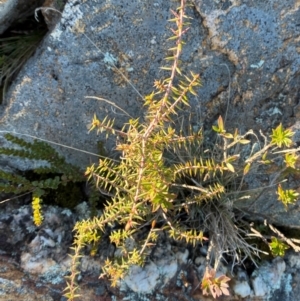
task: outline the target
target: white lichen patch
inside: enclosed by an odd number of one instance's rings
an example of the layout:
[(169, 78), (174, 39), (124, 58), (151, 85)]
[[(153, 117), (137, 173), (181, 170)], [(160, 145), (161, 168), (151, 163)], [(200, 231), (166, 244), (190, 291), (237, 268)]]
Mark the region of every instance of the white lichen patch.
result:
[(272, 263), (272, 265), (262, 265), (259, 269), (254, 271), (251, 281), (255, 296), (260, 297), (265, 297), (267, 301), (274, 291), (280, 288), (282, 280), (284, 276), (284, 272), (286, 268), (286, 265), (282, 258), (276, 258)]
[(239, 296), (243, 298), (244, 298), (251, 295), (252, 292), (249, 283), (246, 281), (236, 281), (234, 285), (233, 286), (234, 293)]
[(114, 67), (118, 60), (117, 58), (116, 58), (111, 54), (107, 52), (104, 55), (104, 60), (103, 58), (104, 63), (108, 65), (108, 69), (111, 69), (109, 68)]
[(63, 24), (66, 20), (68, 21), (68, 25), (73, 26), (74, 26), (78, 19), (82, 19), (83, 17), (83, 13), (80, 9), (80, 6), (78, 5), (74, 5), (73, 7), (72, 3), (68, 2), (67, 2), (65, 6), (64, 11), (62, 17), (62, 22)]
[(149, 294), (154, 290), (158, 282), (160, 277), (160, 273), (158, 267), (152, 262), (151, 262), (144, 267), (143, 268), (139, 266), (132, 266), (128, 274), (124, 279), (122, 282), (124, 282), (125, 286), (121, 285), (121, 289), (126, 291), (127, 290), (126, 286), (131, 290), (136, 293)]
[(258, 69), (262, 67), (265, 61), (263, 60), (260, 61), (256, 64), (251, 64), (250, 67), (256, 69)]
[[(84, 32), (85, 26), (82, 21), (83, 16), (83, 12), (80, 9), (79, 5), (72, 5), (71, 3), (67, 3), (65, 6), (62, 16), (61, 20), (61, 24), (64, 24), (66, 28), (65, 31), (80, 33)], [(59, 29), (59, 26), (57, 26), (54, 31), (50, 35), (53, 40), (60, 40), (61, 34), (62, 36), (63, 31)]]
[(50, 37), (51, 36), (54, 40), (60, 40), (60, 37), (63, 32), (57, 28), (51, 33)]
[(47, 272), (52, 266), (56, 265), (56, 262), (50, 258), (41, 258), (38, 256), (33, 256), (32, 254), (28, 253), (23, 253), (21, 256), (21, 266), (24, 271), (34, 274), (42, 274)]
[(276, 107), (272, 108), (270, 108), (267, 112), (267, 113), (269, 116), (278, 115), (276, 114), (282, 115), (282, 112)]
[(62, 214), (67, 216), (68, 217), (72, 216), (72, 211), (69, 209), (63, 209), (62, 213), (61, 211)]
[[(128, 274), (120, 283), (120, 290), (126, 292), (127, 297), (131, 294), (138, 295), (140, 300), (150, 294), (154, 292), (158, 292), (159, 289), (162, 288), (169, 283), (171, 279), (175, 277), (178, 270), (178, 261), (182, 262), (186, 262), (187, 258), (188, 252), (182, 252), (175, 256), (171, 255), (159, 257), (160, 259), (154, 262), (152, 261), (147, 264), (143, 267), (137, 266), (132, 266)], [(132, 298), (127, 300), (133, 300)]]

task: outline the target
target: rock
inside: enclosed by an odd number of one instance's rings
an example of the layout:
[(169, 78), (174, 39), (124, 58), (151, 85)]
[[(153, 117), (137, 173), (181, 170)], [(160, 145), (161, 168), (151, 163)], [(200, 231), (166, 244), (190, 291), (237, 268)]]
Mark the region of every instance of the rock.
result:
[[(35, 58), (29, 62), (11, 90), (6, 111), (1, 120), (2, 129), (29, 134), (92, 152), (97, 152), (96, 140), (105, 140), (94, 133), (87, 135), (86, 125), (90, 123), (94, 112), (101, 118), (107, 115), (116, 117), (116, 126), (121, 127), (128, 117), (104, 101), (85, 98), (85, 96), (97, 96), (115, 102), (132, 116), (137, 117), (142, 115), (142, 97), (106, 64), (114, 62), (125, 71), (139, 92), (144, 95), (151, 91), (154, 79), (159, 78), (159, 68), (169, 46), (166, 40), (170, 33), (168, 19), (171, 15), (169, 2), (157, 1), (151, 5), (143, 2), (132, 4), (125, 0), (114, 0), (107, 6), (101, 1), (81, 3), (70, 1), (66, 6), (60, 23), (44, 43)], [(295, 104), (295, 93), (297, 78), (298, 51), (292, 37), (297, 34), (297, 29), (292, 19), (297, 17), (292, 9), (294, 0), (289, 0), (288, 6), (280, 3), (274, 7), (270, 16), (260, 4), (250, 5), (243, 3), (235, 5), (229, 1), (226, 10), (221, 3), (212, 5), (205, 1), (201, 2), (194, 0), (195, 11), (187, 9), (187, 14), (193, 17), (190, 30), (186, 36), (187, 43), (182, 57), (184, 69), (191, 69), (202, 74), (203, 87), (200, 91), (201, 102), (198, 98), (192, 98), (191, 103), (197, 108), (192, 112), (197, 115), (199, 122), (223, 113), (227, 103), (230, 82), (230, 111), (232, 127), (237, 125), (243, 129), (253, 125), (257, 128), (266, 128), (267, 124), (259, 124), (258, 119), (263, 117), (266, 122), (277, 121), (279, 117), (264, 115), (266, 110)], [(89, 163), (88, 155), (66, 150), (61, 150), (71, 161), (84, 166)], [(261, 111), (245, 123), (244, 115), (254, 110)], [(278, 92), (280, 85), (286, 84), (285, 72), (289, 79), (283, 91)], [(282, 9), (292, 18), (281, 16)], [(264, 99), (275, 99), (269, 106)], [(113, 147), (113, 143), (106, 142), (108, 150)], [(261, 44), (261, 48), (256, 48), (258, 40)], [(285, 49), (284, 53), (280, 52), (280, 48)], [(110, 109), (117, 110), (115, 115)], [(290, 36), (290, 43), (285, 42)], [(196, 109), (201, 105), (201, 112)]]
[(251, 283), (254, 291), (254, 295), (258, 297), (263, 297), (268, 300), (273, 293), (281, 287), (281, 282), (284, 278), (284, 274), (286, 267), (285, 261), (279, 257), (273, 260), (272, 264), (266, 264), (262, 265), (259, 269), (254, 272), (251, 277)]
[[(91, 121), (95, 113), (101, 120), (107, 115), (116, 119), (116, 127), (120, 129), (129, 117), (107, 102), (85, 97), (90, 96), (101, 97), (115, 102), (120, 107), (133, 117), (141, 117), (143, 104), (143, 95), (150, 93), (155, 78), (159, 78), (159, 68), (170, 44), (166, 41), (170, 33), (167, 20), (170, 16), (170, 2), (160, 1), (155, 5), (149, 5), (144, 2), (133, 3), (129, 1), (112, 1), (109, 5), (99, 0), (93, 3), (89, 2), (81, 3), (74, 1), (67, 3), (60, 22), (44, 42), (34, 58), (28, 62), (11, 89), (6, 101), (8, 105), (0, 118), (1, 129), (36, 136), (44, 139), (76, 148), (88, 152), (98, 154), (97, 142), (105, 142), (108, 154), (114, 146), (114, 141), (106, 141), (103, 135), (98, 137), (95, 132), (88, 133), (87, 126)], [(97, 160), (97, 156), (61, 147), (60, 152), (71, 162), (84, 168), (93, 161)], [(119, 74), (114, 71), (110, 64), (114, 62), (123, 69), (141, 95), (125, 82)], [(12, 164), (22, 169), (30, 169), (30, 162), (23, 162), (19, 160), (13, 160)], [(194, 31), (195, 41), (199, 41), (201, 36), (196, 26)], [(155, 37), (156, 44), (151, 43)], [(190, 46), (195, 48), (196, 44)]]
[[(0, 236), (1, 240), (0, 249), (0, 300), (28, 300), (26, 301), (40, 300), (49, 301), (58, 300), (57, 295), (61, 298), (65, 287), (65, 277), (69, 271), (71, 263), (70, 259), (68, 255), (73, 239), (72, 230), (76, 220), (75, 214), (70, 211), (66, 215), (66, 210), (58, 207), (50, 206), (43, 206), (43, 212), (44, 218), (43, 223), (40, 227), (36, 227), (33, 223), (31, 205), (17, 206), (17, 204), (7, 203), (5, 205), (1, 204), (0, 223)], [(88, 258), (83, 261), (83, 270), (88, 273), (95, 269), (95, 265), (88, 264)], [(90, 291), (87, 291), (83, 300), (91, 300)]]
[(238, 271), (235, 276), (230, 283), (233, 290), (235, 294), (236, 295), (242, 298), (245, 298), (253, 294), (250, 285), (249, 278), (245, 270), (239, 268)]
[(188, 262), (189, 252), (186, 248), (184, 252), (177, 252), (176, 255), (177, 259), (179, 263), (180, 264), (182, 265), (187, 263)]
[(144, 267), (136, 266), (131, 266), (129, 272), (120, 283), (120, 287), (121, 291), (128, 291), (128, 289), (135, 293), (142, 294), (150, 294), (168, 284), (170, 280), (174, 278), (178, 271), (179, 267), (187, 263), (187, 258), (189, 253), (187, 249), (183, 252), (178, 252), (174, 254), (171, 249), (171, 245), (167, 244), (167, 245), (157, 247), (154, 253), (151, 257), (154, 261), (150, 260)]
[[(297, 34), (296, 22), (286, 26), (291, 15), (293, 20), (300, 20), (299, 3), (293, 0), (285, 2), (275, 1), (267, 1), (263, 3), (249, 3), (249, 1), (211, 1), (193, 0), (196, 9), (202, 19), (202, 23), (208, 33), (207, 39), (210, 49), (222, 54), (226, 57), (231, 75), (230, 92), (227, 127), (240, 129), (242, 132), (251, 129), (257, 130), (262, 129), (266, 134), (281, 122), (287, 127), (298, 123), (292, 112), (288, 114), (299, 102), (300, 65), (299, 54), (299, 42), (293, 42)], [(256, 199), (257, 194), (240, 202), (241, 209), (249, 214), (249, 220), (267, 220), (278, 225), (300, 228), (299, 205), (290, 206), (287, 212), (274, 190), (267, 191)], [(276, 188), (272, 180), (274, 176), (273, 171), (261, 170), (246, 180), (249, 190), (272, 185)], [(225, 103), (226, 99), (221, 93), (207, 104), (216, 111)], [(299, 180), (292, 183), (291, 187), (299, 187)], [(225, 60), (221, 65), (226, 64)]]
[(194, 262), (196, 266), (201, 266), (199, 265), (205, 264), (205, 257), (201, 257), (199, 256), (195, 258)]
[(23, 270), (29, 272), (33, 274), (43, 274), (56, 264), (56, 262), (50, 258), (45, 258), (47, 259), (41, 258), (36, 258), (36, 256), (31, 256), (31, 254), (27, 253), (23, 253), (21, 257), (21, 266)]
[(243, 298), (250, 296), (251, 292), (251, 289), (249, 283), (245, 281), (236, 281), (234, 285), (233, 286), (233, 290), (235, 294)]
[(136, 266), (131, 267), (130, 270), (129, 275), (127, 275), (124, 279), (124, 284), (128, 287), (122, 288), (125, 291), (129, 289), (136, 293), (148, 294), (153, 292), (159, 281), (160, 275), (158, 268), (153, 262), (151, 262), (143, 268)]
[[(99, 145), (103, 145), (104, 153), (114, 156), (115, 140), (92, 132), (88, 134), (88, 127), (95, 113), (100, 120), (108, 116), (115, 119), (115, 126), (120, 129), (129, 120), (123, 109), (135, 118), (143, 116), (143, 96), (151, 92), (154, 80), (163, 76), (159, 69), (164, 63), (163, 59), (167, 54), (167, 49), (173, 45), (167, 38), (171, 35), (170, 27), (174, 26), (167, 21), (171, 16), (170, 9), (175, 9), (177, 4), (169, 1), (158, 0), (150, 4), (146, 1), (112, 0), (108, 4), (100, 0), (80, 2), (71, 0), (66, 5), (60, 22), (46, 38), (34, 57), (30, 59), (10, 89), (0, 115), (1, 134), (7, 131), (37, 137), (69, 148), (54, 145), (68, 161), (83, 168), (98, 160)], [(299, 97), (300, 68), (298, 35), (299, 3), (295, 0), (250, 3), (246, 1), (206, 1), (192, 0), (192, 7), (186, 9), (186, 14), (192, 17), (190, 28), (185, 37), (186, 43), (182, 56), (182, 69), (200, 73), (204, 87), (197, 90), (199, 97), (190, 97), (192, 110), (183, 112), (184, 117), (190, 115), (193, 128), (208, 126), (220, 115), (227, 115), (226, 126), (230, 129), (238, 127), (241, 132), (250, 129), (268, 131), (282, 120), (285, 125), (294, 125)], [(293, 215), (288, 219), (283, 205), (277, 201), (277, 195), (273, 194), (260, 199), (254, 207), (252, 219), (268, 211), (271, 221), (283, 225), (300, 226), (297, 205), (293, 210)], [(13, 158), (1, 159), (1, 164), (24, 170), (39, 166), (39, 162), (26, 161)], [(112, 63), (124, 72), (133, 85), (128, 84), (114, 68)], [(269, 179), (257, 179), (258, 187), (268, 184)], [(246, 209), (251, 205), (251, 201), (243, 203)], [(2, 137), (0, 145), (8, 145)], [(115, 108), (108, 100), (122, 109)], [(107, 101), (89, 97), (99, 97)]]
[[(35, 227), (32, 222), (30, 205), (18, 206), (18, 204), (8, 203), (0, 209), (0, 301), (12, 300), (39, 301), (47, 301), (66, 300), (63, 296), (65, 285), (65, 279), (70, 267), (70, 259), (68, 255), (72, 242), (72, 229), (77, 216), (76, 212), (53, 206), (43, 206), (44, 222), (39, 228)], [(111, 301), (129, 300), (134, 301), (147, 300), (154, 301), (163, 300), (194, 301), (202, 299), (207, 301), (214, 300), (211, 296), (203, 297), (200, 287), (200, 270), (188, 259), (193, 257), (193, 251), (181, 248), (179, 252), (178, 246), (164, 240), (158, 243), (148, 263), (143, 267), (132, 267), (128, 276), (124, 278), (116, 288), (112, 288), (108, 279), (99, 277), (105, 258), (105, 248), (99, 248), (99, 254), (93, 257), (89, 256), (87, 251), (83, 255), (79, 269), (80, 301), (102, 300)], [(292, 251), (288, 251), (284, 258), (277, 258), (272, 261), (262, 261), (261, 266), (255, 269), (249, 280), (248, 273), (244, 268), (238, 267), (236, 275), (230, 275), (230, 267), (223, 262), (220, 266), (220, 272), (228, 275), (232, 279), (229, 283), (231, 295), (227, 297), (223, 296), (220, 300), (227, 301), (258, 301), (265, 301), (276, 300), (293, 301), (297, 300), (300, 292), (300, 255)], [(206, 260), (204, 256), (195, 258), (196, 263), (204, 267)]]
[(208, 249), (207, 246), (201, 246), (200, 249), (200, 253), (204, 256), (208, 255), (207, 254)]
[[(228, 111), (236, 115), (236, 119), (229, 117), (230, 126), (242, 129), (251, 127), (264, 129), (277, 124), (282, 119), (282, 114), (273, 115), (268, 117), (270, 109), (280, 112), (286, 107), (293, 107), (298, 103), (299, 65), (299, 44), (292, 42), (297, 34), (297, 22), (300, 18), (297, 1), (289, 0), (283, 3), (279, 1), (267, 1), (263, 3), (249, 3), (249, 1), (225, 1), (193, 0), (196, 9), (202, 19), (202, 23), (208, 34), (206, 38), (208, 48), (226, 57), (219, 67), (226, 69), (226, 63), (231, 73), (231, 92)], [(223, 105), (221, 94), (213, 99), (211, 105)], [(203, 84), (210, 90), (210, 84)], [(293, 123), (293, 118), (287, 121)], [(287, 25), (292, 20), (291, 24)]]

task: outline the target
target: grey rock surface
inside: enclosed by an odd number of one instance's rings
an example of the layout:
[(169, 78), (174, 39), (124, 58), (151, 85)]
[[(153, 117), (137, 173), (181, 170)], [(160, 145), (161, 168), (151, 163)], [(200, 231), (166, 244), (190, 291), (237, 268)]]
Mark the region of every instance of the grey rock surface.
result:
[[(172, 25), (167, 20), (171, 17), (170, 8), (175, 8), (177, 4), (172, 1), (158, 1), (150, 4), (142, 1), (134, 3), (123, 0), (115, 0), (108, 3), (101, 1), (81, 3), (70, 1), (65, 8), (61, 21), (20, 75), (12, 88), (0, 120), (2, 129), (31, 134), (56, 142), (93, 152), (97, 152), (95, 140), (100, 139), (94, 133), (87, 135), (87, 126), (95, 112), (101, 118), (107, 115), (116, 118), (116, 127), (120, 127), (129, 119), (120, 111), (112, 112), (112, 106), (102, 101), (86, 98), (86, 96), (95, 96), (104, 98), (114, 102), (134, 117), (142, 116), (143, 99), (110, 65), (111, 61), (121, 68), (142, 96), (151, 92), (153, 81), (163, 74), (159, 71), (168, 48), (172, 44), (165, 42), (171, 33), (169, 29)], [(199, 93), (199, 97), (191, 100), (193, 106), (194, 120), (200, 124), (225, 112), (228, 103), (229, 120), (232, 127), (238, 125), (241, 129), (250, 127), (266, 129), (285, 117), (283, 112), (291, 112), (287, 108), (295, 106), (298, 99), (299, 67), (297, 17), (297, 2), (290, 0), (284, 4), (267, 2), (264, 6), (241, 1), (229, 2), (225, 5), (212, 1), (198, 1), (194, 0), (192, 9), (188, 9), (187, 14), (192, 17), (190, 29), (186, 37), (186, 47), (182, 57), (184, 69), (201, 73), (203, 86)], [(91, 160), (87, 155), (63, 150), (72, 162), (84, 166)], [(114, 144), (108, 143), (110, 150)]]
[[(299, 3), (293, 0), (283, 2), (277, 1), (269, 1), (259, 2), (238, 0), (234, 1), (207, 1), (193, 0), (195, 7), (201, 18), (201, 24), (207, 30), (206, 42), (209, 49), (225, 56), (222, 63), (228, 65), (231, 72), (231, 92), (228, 110), (233, 112), (230, 123), (240, 128), (249, 127), (266, 129), (270, 126), (277, 125), (278, 121), (288, 121), (293, 124), (293, 114), (291, 110), (299, 101), (299, 66), (300, 62), (299, 51), (299, 42), (297, 38), (299, 35), (298, 24), (300, 20)], [(210, 100), (217, 113), (218, 107), (214, 105), (220, 103), (222, 92)], [(211, 81), (205, 81), (204, 86), (211, 90), (210, 85), (206, 84)], [(225, 92), (229, 93), (228, 86)]]
[[(154, 80), (165, 74), (158, 69), (165, 64), (163, 60), (172, 44), (168, 39), (172, 25), (167, 21), (171, 16), (170, 9), (176, 9), (178, 1), (139, 1), (119, 0), (105, 1), (97, 0), (83, 2), (69, 1), (64, 10), (61, 20), (19, 75), (9, 92), (0, 116), (0, 130), (30, 135), (93, 153), (98, 154), (97, 142), (104, 143), (107, 153), (113, 155), (115, 141), (102, 135), (97, 136), (95, 132), (88, 133), (87, 127), (95, 113), (101, 120), (107, 115), (115, 119), (116, 128), (121, 128), (128, 118), (125, 114), (107, 102), (86, 97), (100, 97), (113, 102), (134, 117), (143, 117), (143, 96), (151, 93)], [(296, 123), (300, 90), (300, 42), (299, 37), (300, 1), (288, 0), (283, 2), (279, 0), (258, 2), (242, 0), (220, 1), (192, 0), (186, 14), (192, 17), (190, 29), (186, 35), (186, 44), (182, 57), (182, 69), (200, 73), (203, 84), (198, 97), (191, 98), (192, 110), (183, 114), (190, 115), (193, 125), (208, 127), (220, 115), (228, 115), (226, 124), (229, 129), (238, 127), (242, 132), (249, 129), (268, 131), (282, 121), (286, 127)], [(300, 223), (298, 206), (293, 207), (291, 216), (273, 194), (257, 202), (254, 217), (261, 213), (268, 213), (272, 222), (288, 226), (299, 227)], [(72, 163), (84, 167), (97, 160), (97, 156), (62, 147), (58, 150)], [(33, 168), (33, 163), (7, 159), (7, 164), (20, 169)], [(111, 67), (112, 62), (124, 72), (136, 89), (131, 86)], [(269, 180), (257, 179), (260, 185), (267, 185)], [(1, 143), (5, 146), (5, 140), (1, 138)]]
[[(88, 208), (86, 204), (82, 203), (73, 210), (64, 209), (56, 206), (43, 206), (44, 222), (39, 228), (33, 224), (31, 205), (22, 205), (11, 201), (1, 204), (0, 217), (0, 301), (35, 300), (64, 300), (65, 277), (68, 273), (71, 263), (68, 254), (72, 245), (72, 229), (76, 220), (83, 219), (82, 208)], [(151, 258), (143, 268), (137, 267), (131, 267), (131, 273), (124, 278), (114, 289), (107, 278), (98, 278), (106, 258), (113, 255), (115, 248), (111, 244), (99, 243), (96, 256), (90, 256), (90, 245), (83, 251), (79, 266), (79, 284), (81, 296), (79, 300), (84, 301), (98, 300), (115, 301), (127, 300), (136, 301), (146, 300), (153, 301), (167, 300), (190, 301), (202, 300), (213, 301), (212, 296), (203, 296), (199, 285), (206, 263), (205, 255), (193, 259), (196, 248), (191, 251), (163, 239), (158, 241)], [(259, 267), (255, 268), (253, 272), (245, 270), (243, 266), (234, 268), (234, 273), (229, 263), (221, 263), (222, 270), (221, 274), (226, 274), (232, 279), (229, 283), (230, 296), (224, 296), (218, 299), (224, 301), (272, 301), (276, 300), (293, 301), (298, 300), (300, 289), (299, 275), (300, 271), (300, 256), (291, 250), (282, 258), (276, 258), (272, 260), (262, 260)]]
[[(60, 23), (48, 37), (33, 59), (29, 61), (27, 65), (18, 77), (7, 98), (7, 105), (3, 110), (0, 120), (0, 129), (31, 135), (94, 153), (98, 152), (97, 141), (105, 140), (103, 136), (99, 138), (94, 131), (89, 136), (87, 127), (95, 112), (101, 120), (107, 115), (116, 119), (115, 126), (121, 128), (128, 119), (121, 111), (116, 110), (109, 104), (103, 101), (85, 98), (88, 96), (97, 96), (113, 101), (133, 117), (142, 116), (143, 99), (142, 95), (150, 93), (153, 85), (154, 79), (159, 77), (159, 68), (166, 53), (166, 49), (170, 46), (166, 41), (170, 34), (170, 25), (167, 20), (171, 17), (170, 8), (175, 6), (171, 2), (165, 1), (154, 3), (123, 1), (112, 1), (108, 3), (102, 1), (79, 3), (71, 0), (66, 6)], [(61, 152), (67, 157), (70, 162), (85, 168), (94, 158), (84, 153), (71, 151), (62, 147)], [(192, 56), (187, 52), (192, 49), (196, 50), (202, 36), (194, 20), (192, 45), (186, 50), (185, 61)], [(113, 71), (111, 63), (118, 65), (141, 94), (140, 96), (118, 73)], [(109, 154), (114, 145), (114, 141), (105, 141)], [(24, 169), (29, 168), (28, 164), (24, 166), (22, 162), (14, 161), (15, 165)]]
[[(272, 264), (266, 263), (254, 272), (251, 277), (251, 283), (254, 291), (254, 295), (258, 297), (263, 297), (268, 300), (269, 300), (272, 294), (281, 287), (281, 282), (284, 281), (284, 274), (286, 267), (284, 260), (279, 257), (273, 260)], [(284, 284), (287, 285), (287, 283)]]

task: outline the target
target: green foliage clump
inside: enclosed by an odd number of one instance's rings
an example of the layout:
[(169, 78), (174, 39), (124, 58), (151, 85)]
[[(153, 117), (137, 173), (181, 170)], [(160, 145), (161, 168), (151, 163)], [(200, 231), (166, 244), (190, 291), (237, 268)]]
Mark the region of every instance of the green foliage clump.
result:
[(282, 202), (286, 208), (287, 210), (287, 206), (296, 202), (298, 198), (299, 194), (299, 193), (292, 189), (288, 189), (284, 190), (281, 185), (278, 185), (278, 189), (277, 192), (278, 196), (278, 200)]
[[(171, 21), (176, 23), (177, 28), (172, 30), (175, 35), (169, 39), (176, 40), (176, 46), (170, 49), (173, 55), (166, 60), (172, 64), (162, 68), (170, 72), (170, 76), (163, 80), (156, 80), (154, 84), (155, 90), (145, 97), (146, 116), (144, 120), (130, 119), (121, 130), (114, 129), (114, 121), (107, 117), (100, 121), (95, 114), (89, 129), (119, 137), (116, 148), (121, 154), (119, 161), (106, 158), (87, 168), (85, 175), (108, 197), (102, 216), (79, 222), (75, 225), (75, 236), (72, 259), (71, 270), (65, 295), (70, 301), (79, 296), (76, 282), (77, 270), (80, 263), (81, 251), (87, 244), (100, 241), (108, 226), (117, 225), (122, 229), (110, 231), (110, 240), (120, 252), (122, 258), (107, 258), (102, 272), (110, 278), (114, 287), (125, 276), (131, 265), (143, 265), (147, 257), (162, 231), (175, 240), (182, 240), (195, 246), (209, 239), (209, 248), (207, 258), (207, 268), (202, 283), (203, 293), (211, 292), (214, 297), (223, 294), (228, 294), (227, 285), (229, 278), (224, 275), (216, 278), (215, 274), (223, 254), (233, 255), (234, 260), (242, 260), (240, 254), (251, 258), (260, 251), (245, 240), (246, 230), (241, 224), (239, 204), (243, 202), (246, 193), (243, 189), (246, 176), (261, 166), (274, 163), (274, 158), (281, 157), (286, 153), (284, 158), (285, 166), (275, 165), (281, 175), (287, 168), (293, 167), (297, 156), (289, 148), (292, 144), (291, 138), (293, 133), (279, 125), (268, 139), (262, 133), (260, 138), (251, 130), (244, 134), (227, 132), (221, 116), (213, 127), (216, 137), (215, 143), (207, 142), (201, 130), (196, 132), (191, 129), (186, 134), (176, 123), (176, 116), (180, 111), (189, 107), (189, 94), (196, 95), (195, 89), (201, 85), (198, 73), (184, 74), (181, 68), (180, 56), (183, 44), (183, 35), (187, 31), (188, 17), (184, 13), (185, 1), (183, 0)], [(278, 194), (281, 202), (286, 205), (295, 201), (297, 194), (293, 189), (284, 190), (279, 186)], [(136, 241), (142, 227), (147, 233), (134, 248), (128, 248), (125, 242), (129, 239)], [(214, 261), (214, 268), (209, 267)]]
[(7, 90), (11, 82), (15, 75), (19, 72), (21, 68), (24, 64), (32, 55), (46, 33), (46, 29), (37, 29), (24, 34), (18, 34), (12, 35), (8, 37), (1, 37), (0, 40), (0, 98), (0, 103), (4, 100)]
[(285, 251), (290, 247), (288, 245), (282, 242), (282, 241), (275, 237), (272, 237), (271, 243), (269, 245), (272, 252), (273, 256), (279, 256), (283, 257), (285, 255)]
[(38, 227), (41, 223), (41, 217), (42, 215), (40, 211), (42, 198), (50, 195), (54, 202), (63, 207), (72, 208), (80, 202), (80, 190), (77, 184), (85, 181), (84, 175), (79, 168), (66, 162), (53, 148), (43, 141), (28, 142), (22, 139), (6, 133), (5, 137), (8, 141), (19, 147), (17, 148), (10, 148), (0, 147), (0, 155), (13, 156), (28, 160), (39, 160), (45, 162), (45, 166), (34, 169), (33, 172), (22, 175), (23, 174), (11, 173), (6, 171), (0, 170), (0, 191), (8, 194), (12, 193), (18, 195), (24, 193), (31, 192), (33, 201), (34, 221)]

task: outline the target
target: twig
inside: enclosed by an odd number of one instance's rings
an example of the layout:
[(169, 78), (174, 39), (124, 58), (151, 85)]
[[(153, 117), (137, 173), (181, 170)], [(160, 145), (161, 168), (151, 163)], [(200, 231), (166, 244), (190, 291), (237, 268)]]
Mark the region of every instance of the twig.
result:
[[(109, 104), (113, 106), (121, 111), (126, 115), (131, 118), (133, 118), (133, 117), (120, 107), (111, 101), (107, 100), (108, 99), (92, 96), (85, 96), (85, 98), (94, 99), (104, 101)], [(114, 113), (116, 114), (115, 111)]]
[(23, 194), (19, 195), (16, 196), (8, 199), (6, 199), (0, 202), (0, 204), (13, 200), (18, 198), (24, 196), (33, 192), (33, 190), (29, 191)]
[(271, 230), (276, 234), (289, 245), (292, 247), (295, 252), (300, 252), (300, 247), (294, 244), (292, 240), (288, 238), (276, 228), (272, 225), (267, 223), (266, 219), (264, 222), (266, 226), (267, 224)]
[[(42, 141), (55, 145), (70, 149), (80, 152), (95, 156), (106, 159), (107, 157), (94, 153), (90, 152), (84, 150), (69, 146), (59, 143), (51, 141), (46, 139), (40, 138), (36, 136), (31, 135), (17, 132), (12, 131), (0, 130), (0, 133), (3, 133), (17, 135), (28, 137)], [(119, 161), (115, 160), (113, 160), (117, 162)]]

